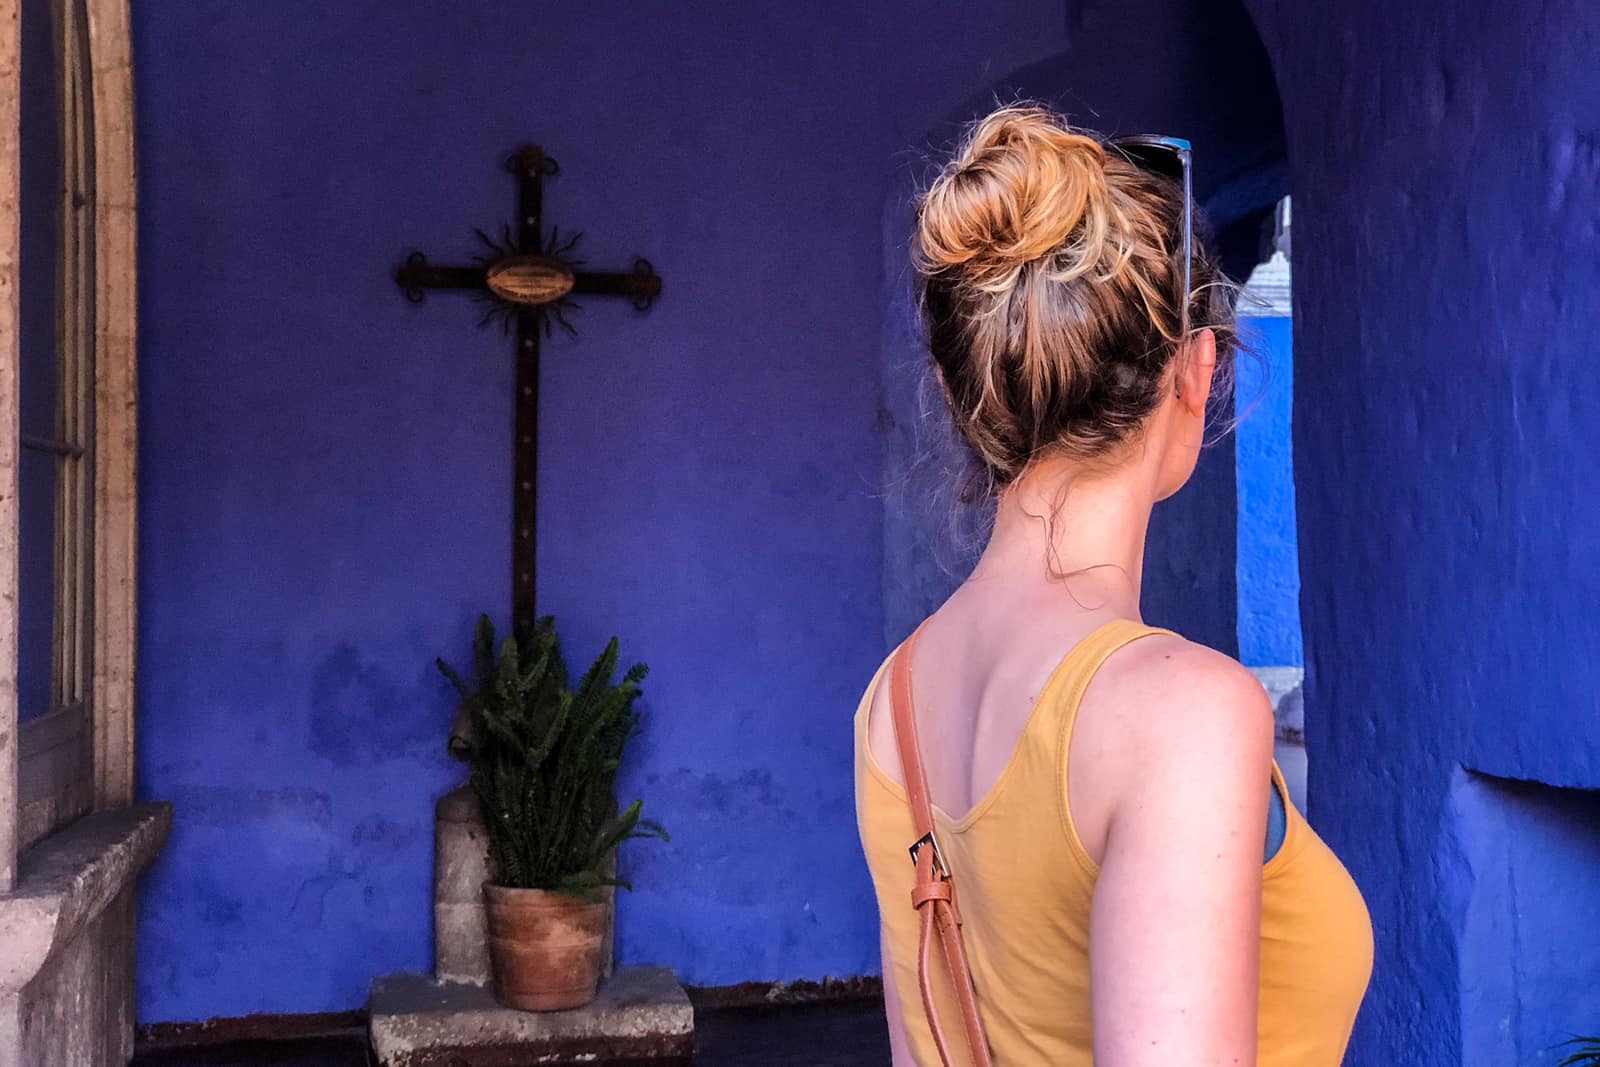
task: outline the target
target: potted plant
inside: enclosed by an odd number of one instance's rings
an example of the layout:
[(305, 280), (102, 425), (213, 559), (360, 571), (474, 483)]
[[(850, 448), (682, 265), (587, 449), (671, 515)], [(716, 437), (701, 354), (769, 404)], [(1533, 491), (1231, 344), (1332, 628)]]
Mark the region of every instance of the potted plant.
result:
[(615, 851), (623, 841), (638, 837), (668, 837), (659, 824), (641, 818), (641, 800), (619, 810), (614, 787), (622, 756), (640, 721), (633, 707), (648, 668), (636, 663), (614, 684), (619, 644), (614, 637), (575, 687), (571, 687), (552, 618), (545, 617), (495, 650), (495, 627), (485, 615), (478, 622), (473, 641), (475, 679), (470, 683), (441, 659), (436, 664), (461, 695), (463, 727), (452, 737), (452, 753), (470, 765), (470, 786), (480, 806), (488, 841), (491, 879), (484, 887), (491, 965), (497, 998), (508, 1007), (538, 1011), (574, 1008), (596, 996), (611, 888), (632, 886), (615, 876)]

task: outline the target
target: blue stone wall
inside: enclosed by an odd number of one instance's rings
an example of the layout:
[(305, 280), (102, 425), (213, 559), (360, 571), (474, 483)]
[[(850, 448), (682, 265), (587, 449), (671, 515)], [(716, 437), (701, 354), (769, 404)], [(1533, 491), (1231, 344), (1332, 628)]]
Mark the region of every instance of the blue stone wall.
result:
[(139, 1013), (146, 1021), (357, 1008), (373, 974), (430, 967), (432, 802), (463, 776), (443, 753), (452, 704), (431, 657), (464, 656), (474, 615), (507, 604), (512, 348), (463, 297), (406, 305), (390, 273), (412, 247), (445, 262), (474, 252), (472, 229), (510, 222), (514, 188), (500, 161), (520, 141), (538, 140), (563, 167), (546, 185), (547, 214), (597, 267), (649, 256), (666, 279), (664, 299), (643, 317), (619, 301), (591, 300), (545, 349), (539, 587), (576, 660), (618, 633), (625, 656), (650, 663), (645, 728), (623, 786), (674, 832), (670, 846), (639, 845), (621, 861), (640, 888), (620, 904), (620, 959), (666, 963), (701, 985), (877, 972), (877, 915), (853, 826), (849, 714), (884, 650), (879, 442), (882, 204), (899, 152), (992, 78), (1061, 49), (1067, 14), (1055, 0), (926, 9), (922, 4), (319, 4), (266, 4), (134, 4), (141, 168), (141, 469), (140, 794), (176, 802), (173, 837), (142, 892)]
[[(279, 3), (249, 6), (209, 1), (134, 5), (141, 171), (140, 793), (177, 804), (172, 840), (145, 883), (140, 924), (140, 1016), (148, 1021), (357, 1008), (373, 974), (429, 967), (432, 803), (463, 776), (443, 753), (453, 702), (430, 661), (464, 654), (474, 616), (507, 603), (512, 350), (463, 297), (406, 305), (390, 274), (412, 247), (444, 262), (475, 251), (470, 227), (507, 223), (514, 190), (500, 160), (524, 139), (540, 142), (563, 168), (546, 186), (546, 213), (597, 267), (649, 256), (665, 278), (665, 296), (648, 315), (592, 299), (544, 350), (539, 594), (578, 660), (618, 633), (625, 656), (649, 662), (645, 729), (623, 785), (674, 831), (671, 845), (630, 848), (621, 863), (639, 888), (619, 906), (619, 958), (670, 964), (697, 985), (876, 973), (878, 918), (853, 828), (849, 718), (865, 681), (905, 624), (904, 560), (922, 533), (894, 525), (890, 351), (904, 322), (887, 293), (905, 277), (907, 227), (889, 221), (917, 157), (1011, 88), (1049, 96), (1085, 122), (1180, 131), (1201, 145), (1203, 194), (1230, 220), (1267, 207), (1283, 192), (1277, 106), (1260, 46), (1238, 4), (1145, 1), (1121, 14), (1036, 0), (979, 5), (795, 5)], [(1225, 446), (1157, 523), (1146, 584), (1153, 617), (1227, 649), (1235, 636), (1233, 459)]]
[(1566, 789), (1463, 772), (1453, 780), (1445, 854), (1449, 869), (1446, 913), (1459, 944), (1461, 1062), (1465, 1064), (1556, 1064), (1574, 1050), (1560, 1048), (1572, 1035), (1600, 1036), (1600, 984), (1597, 980), (1592, 916), (1600, 891), (1600, 790)]
[[(541, 589), (580, 654), (617, 631), (630, 654), (653, 663), (647, 734), (628, 782), (677, 833), (673, 847), (624, 857), (643, 888), (621, 910), (621, 957), (672, 963), (697, 983), (875, 971), (872, 903), (851, 830), (846, 714), (894, 628), (891, 519), (882, 503), (885, 352), (902, 321), (884, 313), (905, 230), (885, 223), (907, 149), (964, 114), (1008, 71), (1041, 71), (1078, 36), (1121, 58), (1158, 39), (1140, 19), (1022, 0), (980, 9), (621, 6), (136, 5), (141, 152), (141, 792), (179, 803), (172, 844), (145, 886), (140, 1011), (147, 1020), (355, 1007), (374, 972), (427, 965), (430, 802), (460, 775), (441, 755), (450, 702), (428, 660), (464, 646), (472, 615), (505, 601), (510, 357), (503, 340), (469, 331), (462, 302), (403, 306), (387, 274), (407, 249), (468, 253), (468, 227), (504, 221), (511, 191), (497, 160), (520, 139), (539, 139), (565, 167), (548, 191), (551, 219), (584, 230), (594, 263), (650, 254), (667, 278), (667, 298), (646, 318), (595, 301), (547, 357)], [(1593, 834), (1584, 791), (1600, 788), (1600, 612), (1593, 455), (1600, 453), (1600, 389), (1593, 384), (1594, 293), (1600, 292), (1600, 83), (1592, 76), (1600, 10), (1580, 0), (1484, 3), (1460, 19), (1414, 0), (1323, 5), (1251, 0), (1283, 93), (1297, 208), (1294, 438), (1313, 818), (1364, 887), (1378, 927), (1378, 968), (1350, 1062), (1454, 1064), (1492, 1046), (1463, 1010), (1512, 1012), (1519, 1055), (1560, 1039), (1575, 1020), (1549, 987), (1546, 945), (1559, 941), (1572, 976), (1600, 970), (1586, 894), (1534, 893), (1523, 938), (1511, 938), (1491, 867), (1584, 887)], [(1173, 65), (1126, 63), (1154, 103), (1232, 69), (1212, 52)], [(1528, 783), (1535, 799), (1461, 798), (1467, 773)], [(1224, 557), (1206, 598), (1220, 604), (1234, 564)]]
[[(1463, 1004), (1513, 1019), (1516, 1046), (1525, 1053), (1569, 1037), (1574, 999), (1551, 992), (1543, 943), (1559, 938), (1565, 974), (1600, 975), (1600, 936), (1591, 896), (1556, 891), (1560, 884), (1587, 885), (1598, 828), (1582, 802), (1486, 800), (1495, 817), (1462, 823), (1454, 784), (1469, 771), (1527, 783), (1535, 790), (1600, 788), (1600, 657), (1600, 571), (1593, 559), (1600, 514), (1593, 489), (1600, 444), (1600, 386), (1595, 383), (1595, 315), (1600, 287), (1600, 80), (1594, 76), (1600, 8), (1583, 0), (1536, 4), (1497, 0), (1454, 13), (1417, 0), (1361, 0), (1336, 6), (1251, 0), (1282, 91), (1294, 185), (1295, 352), (1294, 449), (1307, 670), (1306, 709), (1311, 817), (1366, 892), (1377, 930), (1377, 969), (1349, 1060), (1356, 1065), (1554, 1062), (1556, 1058), (1504, 1060), (1482, 1051), (1482, 1018), (1465, 1025)], [(1512, 849), (1503, 866), (1535, 876), (1516, 898), (1536, 936), (1520, 944), (1481, 916), (1505, 913), (1474, 876), (1472, 857)], [(1501, 958), (1492, 1006), (1479, 997), (1489, 937)]]

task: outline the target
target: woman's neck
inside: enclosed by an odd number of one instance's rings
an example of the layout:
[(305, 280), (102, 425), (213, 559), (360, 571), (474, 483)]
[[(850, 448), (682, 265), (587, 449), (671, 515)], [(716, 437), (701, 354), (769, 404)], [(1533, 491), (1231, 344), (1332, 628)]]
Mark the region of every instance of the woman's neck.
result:
[(990, 540), (972, 573), (969, 582), (1022, 583), (1026, 586), (1060, 586), (1064, 583), (1078, 605), (1138, 619), (1142, 569), (1149, 519), (1156, 497), (1152, 478), (1141, 463), (1125, 463), (1105, 471), (1091, 471), (1077, 463), (1059, 459), (1042, 462), (1001, 493)]

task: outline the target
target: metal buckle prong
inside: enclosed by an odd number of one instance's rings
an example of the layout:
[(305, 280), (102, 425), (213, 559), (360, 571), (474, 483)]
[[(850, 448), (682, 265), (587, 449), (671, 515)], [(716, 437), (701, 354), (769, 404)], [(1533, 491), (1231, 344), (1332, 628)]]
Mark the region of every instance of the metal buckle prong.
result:
[(917, 840), (908, 850), (913, 866), (917, 863), (918, 857), (922, 847), (931, 846), (933, 855), (933, 861), (935, 872), (945, 877), (950, 877), (950, 868), (934, 835), (931, 831)]

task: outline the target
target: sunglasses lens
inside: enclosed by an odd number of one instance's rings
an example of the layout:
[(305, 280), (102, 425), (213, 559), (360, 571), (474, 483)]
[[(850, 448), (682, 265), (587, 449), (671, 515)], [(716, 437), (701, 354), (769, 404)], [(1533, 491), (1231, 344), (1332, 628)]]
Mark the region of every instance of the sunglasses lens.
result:
[(1137, 166), (1148, 171), (1178, 181), (1182, 180), (1184, 173), (1184, 161), (1176, 148), (1167, 145), (1142, 142), (1114, 142), (1114, 146)]
[(1180, 301), (1183, 333), (1187, 335), (1190, 318), (1189, 302), (1192, 298), (1193, 236), (1193, 208), (1191, 184), (1188, 172), (1191, 148), (1189, 142), (1174, 138), (1148, 136), (1113, 140), (1109, 144), (1136, 166), (1148, 172), (1173, 180), (1183, 189), (1183, 203), (1181, 245), (1182, 262), (1181, 279), (1183, 297)]

